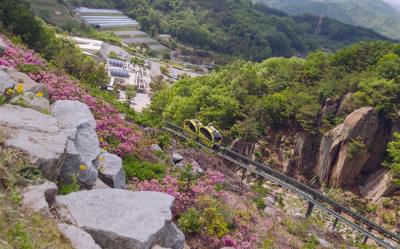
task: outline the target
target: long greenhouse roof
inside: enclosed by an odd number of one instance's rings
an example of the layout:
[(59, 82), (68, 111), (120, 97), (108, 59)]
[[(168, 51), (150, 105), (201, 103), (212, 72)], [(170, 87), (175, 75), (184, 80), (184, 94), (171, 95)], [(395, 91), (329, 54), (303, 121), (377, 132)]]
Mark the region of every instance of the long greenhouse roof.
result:
[(94, 9), (83, 7), (78, 7), (80, 8), (76, 8), (75, 10), (80, 13), (106, 13), (119, 14), (123, 13), (121, 11), (112, 9)]

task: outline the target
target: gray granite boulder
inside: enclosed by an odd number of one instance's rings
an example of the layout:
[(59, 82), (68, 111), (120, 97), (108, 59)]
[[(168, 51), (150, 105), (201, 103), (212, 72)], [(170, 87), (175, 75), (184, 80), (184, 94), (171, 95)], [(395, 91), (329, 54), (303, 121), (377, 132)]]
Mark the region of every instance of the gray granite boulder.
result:
[(6, 51), (7, 46), (2, 38), (0, 38), (0, 57), (4, 55), (5, 53), (5, 49)]
[(26, 187), (23, 191), (23, 205), (35, 211), (40, 212), (47, 214), (50, 214), (49, 205), (54, 202), (56, 194), (57, 194), (58, 188), (56, 184), (52, 182), (47, 181), (40, 185), (34, 185)]
[(103, 181), (98, 178), (96, 181), (94, 187), (93, 185), (93, 189), (109, 189), (110, 187), (103, 182)]
[[(96, 126), (95, 120), (87, 105), (83, 104), (82, 102), (69, 100), (58, 100), (52, 106), (51, 111), (52, 115), (56, 118), (59, 126), (66, 130), (68, 134), (68, 146), (66, 152), (66, 159), (61, 171), (60, 180), (64, 182), (70, 182), (72, 177), (77, 176), (79, 181), (85, 188), (89, 188), (93, 187), (98, 176), (97, 168), (98, 166), (98, 158), (101, 151), (98, 138), (95, 130)], [(84, 170), (81, 169), (83, 165)]]
[(85, 123), (89, 123), (91, 128), (96, 129), (96, 122), (94, 118), (87, 105), (79, 101), (71, 100), (57, 100), (52, 106), (51, 114), (57, 119), (60, 127), (69, 129), (77, 127)]
[(0, 94), (1, 94), (5, 93), (7, 89), (13, 89), (16, 83), (16, 81), (9, 76), (9, 74), (1, 70), (0, 71)]
[(64, 236), (68, 238), (71, 243), (72, 247), (76, 249), (101, 249), (101, 247), (95, 243), (95, 242), (91, 236), (86, 232), (84, 230), (72, 225), (64, 224), (58, 224), (57, 226), (60, 232), (64, 234)]
[(9, 136), (5, 142), (6, 147), (12, 147), (20, 150), (26, 153), (31, 164), (40, 168), (46, 178), (50, 180), (56, 180), (58, 176), (65, 159), (65, 149), (67, 142), (67, 136), (64, 131), (58, 128), (57, 124), (57, 120), (50, 116), (44, 114), (32, 109), (7, 104), (0, 107), (0, 125), (6, 128)]
[(36, 94), (40, 92), (41, 93), (42, 93), (44, 97), (48, 98), (48, 95), (46, 87), (43, 84), (36, 82), (30, 78), (27, 74), (20, 72), (13, 68), (4, 66), (0, 66), (0, 72), (6, 73), (15, 83), (19, 83), (23, 84), (24, 90), (24, 92), (31, 92)]
[(177, 249), (182, 249), (184, 246), (184, 236), (176, 227), (172, 222), (172, 217), (171, 210), (174, 199), (175, 198), (166, 194), (157, 192), (134, 192), (126, 190), (116, 189), (98, 189), (94, 190), (75, 192), (65, 196), (57, 196), (54, 209), (58, 216), (66, 222), (81, 228), (88, 232), (103, 249), (148, 249), (155, 245)]
[(122, 159), (118, 156), (113, 154), (107, 153), (102, 153), (100, 157), (99, 164), (99, 178), (105, 183), (109, 186), (113, 188), (125, 188), (126, 186), (125, 175), (122, 164)]
[(152, 144), (150, 147), (151, 150), (154, 151), (162, 151), (162, 148), (157, 144)]
[(50, 104), (48, 99), (44, 97), (40, 97), (35, 94), (32, 92), (25, 92), (24, 94), (14, 97), (11, 101), (12, 104), (21, 104), (28, 107), (36, 110), (41, 112), (45, 112), (46, 113), (50, 111)]
[(172, 161), (176, 164), (182, 161), (184, 158), (183, 156), (177, 153), (173, 153), (172, 157)]

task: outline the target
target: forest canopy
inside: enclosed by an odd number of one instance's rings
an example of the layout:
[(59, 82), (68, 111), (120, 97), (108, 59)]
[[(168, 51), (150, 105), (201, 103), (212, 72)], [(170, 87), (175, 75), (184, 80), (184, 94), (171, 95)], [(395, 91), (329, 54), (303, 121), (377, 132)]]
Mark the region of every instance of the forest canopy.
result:
[(288, 57), (299, 54), (304, 55), (308, 52), (316, 49), (333, 50), (348, 44), (364, 40), (383, 40), (387, 38), (368, 29), (356, 27), (326, 18), (320, 23), (319, 17), (310, 15), (294, 16), (289, 16), (277, 10), (271, 9), (261, 4), (255, 4), (249, 0), (193, 0), (189, 1), (177, 0), (154, 0), (150, 1), (140, 0), (68, 0), (69, 4), (77, 6), (82, 5), (90, 7), (115, 8), (122, 10), (131, 17), (139, 21), (143, 30), (154, 36), (160, 33), (167, 33), (172, 35), (182, 42), (198, 48), (205, 49), (244, 59), (260, 61), (273, 56), (283, 56)]
[[(305, 59), (295, 57), (289, 58), (271, 58), (260, 63), (240, 61), (231, 64), (203, 77), (183, 79), (172, 86), (156, 93), (153, 99), (149, 113), (156, 119), (160, 117), (179, 123), (188, 118), (197, 118), (206, 123), (212, 123), (224, 131), (226, 135), (233, 137), (245, 137), (253, 139), (262, 134), (270, 127), (292, 127), (314, 132), (319, 132), (332, 128), (341, 122), (345, 116), (357, 108), (364, 106), (371, 106), (375, 108), (382, 119), (390, 120), (395, 117), (400, 103), (400, 45), (386, 42), (363, 42), (341, 50), (334, 54), (325, 53), (321, 51), (313, 52)], [(333, 117), (324, 117), (322, 123), (318, 121), (321, 114), (321, 110), (327, 99), (338, 101), (348, 94), (352, 96), (351, 101), (339, 116)]]

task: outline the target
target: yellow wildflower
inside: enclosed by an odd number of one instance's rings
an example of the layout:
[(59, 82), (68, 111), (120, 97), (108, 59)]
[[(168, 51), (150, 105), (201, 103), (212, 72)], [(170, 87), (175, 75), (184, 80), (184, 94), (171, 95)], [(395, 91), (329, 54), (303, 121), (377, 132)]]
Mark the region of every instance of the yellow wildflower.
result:
[(104, 142), (104, 140), (101, 136), (99, 139), (100, 142)]
[(24, 89), (24, 85), (22, 83), (18, 83), (16, 87), (16, 92), (19, 94), (23, 93)]
[(12, 95), (14, 93), (14, 89), (9, 88), (8, 90), (7, 88), (6, 94), (8, 95)]
[(87, 170), (87, 166), (83, 164), (81, 164), (80, 167), (80, 171), (84, 171)]
[(102, 156), (100, 156), (99, 159), (100, 161), (104, 161), (106, 159)]
[(36, 95), (38, 97), (43, 97), (44, 95), (44, 93), (42, 92), (37, 92)]

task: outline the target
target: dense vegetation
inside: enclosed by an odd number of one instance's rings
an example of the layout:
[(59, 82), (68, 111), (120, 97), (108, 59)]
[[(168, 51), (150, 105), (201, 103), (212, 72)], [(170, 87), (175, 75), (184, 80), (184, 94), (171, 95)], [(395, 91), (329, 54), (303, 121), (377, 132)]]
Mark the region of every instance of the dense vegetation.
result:
[[(259, 63), (239, 61), (203, 77), (182, 80), (170, 87), (160, 91), (154, 97), (151, 106), (150, 113), (154, 119), (162, 117), (181, 124), (185, 118), (198, 118), (205, 123), (212, 123), (224, 131), (226, 137), (243, 137), (251, 140), (264, 135), (268, 127), (298, 129), (302, 129), (311, 132), (323, 132), (342, 122), (345, 116), (356, 108), (364, 106), (372, 106), (376, 108), (382, 120), (397, 120), (397, 109), (400, 108), (400, 45), (385, 42), (363, 42), (339, 51), (335, 54), (329, 54), (319, 51), (309, 54), (308, 59), (292, 58), (272, 58)], [(340, 101), (347, 93), (353, 93), (352, 97), (338, 116), (324, 116), (321, 121), (321, 108), (329, 97), (333, 101)]]
[(331, 1), (323, 0), (299, 0), (295, 1), (291, 0), (258, 0), (258, 2), (264, 3), (271, 7), (279, 9), (288, 13), (297, 15), (307, 13), (315, 15), (323, 15), (348, 24), (370, 28), (384, 35), (398, 39), (400, 38), (400, 12), (381, 0), (365, 0), (361, 1), (345, 0), (335, 0)]
[(355, 106), (371, 105), (376, 107), (382, 116), (389, 117), (394, 114), (399, 102), (398, 92), (400, 69), (400, 46), (384, 42), (364, 42), (341, 50), (334, 54), (330, 54), (319, 51), (310, 54), (306, 59), (294, 58), (272, 58), (259, 63), (239, 61), (223, 68), (209, 75), (199, 78), (183, 79), (171, 87), (161, 91), (155, 95), (151, 109), (156, 117), (161, 114), (165, 118), (171, 119), (179, 123), (186, 118), (197, 117), (206, 123), (212, 122), (222, 129), (241, 136), (245, 135), (240, 130), (248, 130), (263, 132), (267, 126), (297, 125), (305, 129), (315, 130), (317, 126), (316, 122), (322, 105), (327, 98), (338, 100), (349, 92), (354, 92)]
[(304, 53), (318, 48), (329, 49), (336, 49), (343, 45), (363, 40), (387, 39), (371, 30), (355, 27), (332, 20), (326, 18), (319, 30), (318, 25), (319, 17), (308, 15), (291, 17), (281, 12), (271, 9), (259, 4), (254, 4), (249, 0), (225, 0), (217, 1), (194, 0), (190, 1), (176, 0), (172, 1), (164, 0), (147, 1), (143, 0), (127, 0), (123, 1), (107, 0), (69, 0), (69, 4), (96, 7), (119, 8), (131, 17), (139, 21), (143, 30), (153, 35), (160, 33), (167, 33), (171, 34), (182, 42), (187, 43), (199, 48), (208, 49), (229, 55), (258, 61), (273, 56), (289, 56), (299, 53)]

